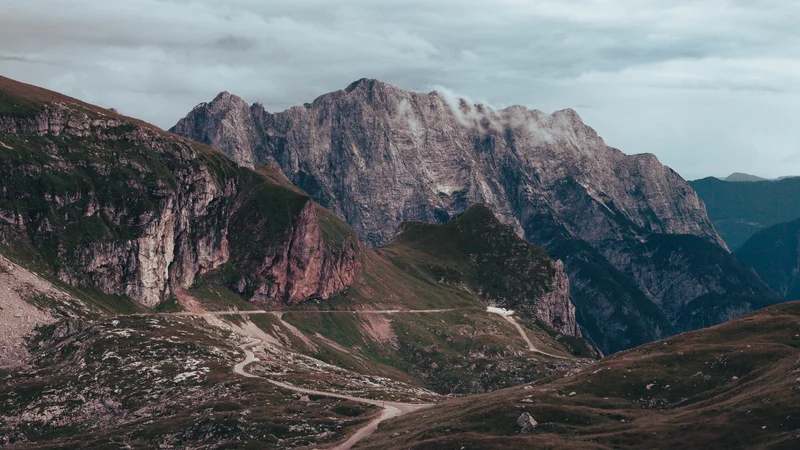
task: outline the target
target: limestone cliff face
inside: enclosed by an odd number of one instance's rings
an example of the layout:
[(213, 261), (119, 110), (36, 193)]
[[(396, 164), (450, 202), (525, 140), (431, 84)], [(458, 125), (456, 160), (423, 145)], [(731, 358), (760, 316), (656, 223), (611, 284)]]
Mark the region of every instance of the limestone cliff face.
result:
[(266, 262), (263, 274), (259, 279), (270, 281), (256, 284), (254, 300), (264, 303), (273, 298), (282, 298), (288, 303), (298, 303), (311, 297), (328, 298), (342, 291), (352, 283), (356, 277), (360, 264), (356, 241), (352, 241), (340, 249), (330, 249), (323, 238), (318, 215), (318, 206), (309, 201), (305, 205), (296, 220), (296, 227), (280, 253)]
[(221, 92), (211, 103), (199, 105), (190, 113), (195, 117), (192, 121), (186, 123), (186, 134), (198, 136), (200, 142), (210, 142), (212, 146), (219, 148), (224, 145), (229, 156), (241, 165), (253, 168), (260, 165), (256, 161), (257, 146), (259, 133), (249, 106), (244, 100), (227, 92)]
[[(413, 93), (373, 80), (359, 80), (345, 89), (323, 95), (311, 103), (274, 114), (227, 93), (195, 108), (170, 131), (215, 145), (245, 167), (276, 163), (296, 185), (346, 220), (364, 241), (376, 246), (390, 241), (402, 221), (444, 222), (476, 203), (482, 203), (529, 241), (545, 248), (554, 258), (562, 260), (571, 283), (571, 296), (585, 334), (606, 353), (670, 335), (679, 329), (678, 320), (686, 311), (662, 308), (660, 294), (669, 282), (666, 274), (693, 277), (678, 266), (648, 267), (648, 275), (638, 276), (637, 259), (649, 252), (645, 242), (653, 235), (690, 235), (728, 252), (706, 215), (705, 206), (684, 179), (649, 154), (627, 155), (609, 146), (570, 109), (548, 114), (515, 105), (498, 111), (438, 93)], [(726, 295), (718, 280), (693, 278), (693, 282), (680, 284), (668, 295), (686, 306), (697, 295)], [(756, 280), (752, 291), (759, 291), (764, 285)]]
[[(360, 235), (376, 246), (388, 242), (402, 220), (442, 221), (476, 203), (488, 204), (504, 221), (521, 229), (527, 207), (553, 211), (581, 238), (592, 243), (635, 230), (640, 233), (694, 234), (721, 244), (697, 196), (682, 178), (648, 154), (628, 156), (609, 146), (570, 109), (548, 114), (515, 106), (498, 111), (433, 92), (429, 94), (412, 93), (374, 80), (360, 80), (344, 90), (320, 96), (312, 104), (269, 115), (260, 104), (250, 107), (240, 98), (224, 93), (208, 104), (201, 104), (173, 128), (175, 133), (206, 142), (220, 149), (244, 166), (256, 166), (275, 160), (292, 181), (351, 223)], [(592, 207), (588, 214), (572, 215), (573, 204), (558, 194), (564, 183), (575, 183), (587, 197)]]
[(190, 288), (200, 275), (226, 266), (231, 273), (230, 286), (256, 302), (296, 303), (311, 297), (330, 298), (355, 281), (360, 265), (360, 249), (355, 235), (333, 242), (325, 240), (316, 205), (305, 194), (273, 183), (259, 173), (239, 168), (211, 148), (176, 137), (150, 126), (64, 97), (64, 102), (38, 102), (31, 112), (0, 116), (0, 141), (4, 146), (0, 168), (0, 241), (7, 246), (29, 246), (41, 253), (60, 279), (74, 285), (93, 288), (105, 293), (126, 295), (151, 308), (167, 297), (174, 288)]
[(566, 334), (574, 336), (581, 336), (580, 328), (576, 320), (575, 313), (575, 306), (570, 302), (569, 280), (561, 260), (554, 261), (553, 274), (549, 289), (541, 296), (536, 305), (536, 315), (555, 329)]

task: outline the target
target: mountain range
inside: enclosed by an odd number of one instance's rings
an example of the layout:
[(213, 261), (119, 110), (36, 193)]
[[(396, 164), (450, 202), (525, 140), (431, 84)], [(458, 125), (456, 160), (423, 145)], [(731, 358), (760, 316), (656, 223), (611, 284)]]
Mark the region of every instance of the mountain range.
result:
[(792, 177), (775, 180), (740, 182), (724, 181), (711, 177), (689, 182), (705, 204), (709, 217), (717, 231), (731, 249), (738, 249), (755, 233), (768, 227), (800, 218), (800, 178)]
[(797, 178), (797, 176), (782, 176), (777, 178), (771, 179), (745, 173), (735, 172), (722, 179), (723, 181), (734, 182), (744, 182), (767, 181), (779, 181), (784, 179), (793, 178)]
[(320, 96), (312, 102), (277, 113), (268, 113), (261, 104), (250, 105), (225, 91), (210, 102), (198, 105), (170, 131), (217, 147), (242, 166), (254, 168), (272, 164), (319, 203), (343, 218), (363, 241), (375, 247), (390, 241), (403, 221), (445, 222), (475, 203), (483, 204), (529, 242), (542, 246), (553, 257), (562, 261), (571, 283), (570, 293), (583, 334), (607, 354), (679, 332), (718, 323), (778, 300), (774, 292), (732, 257), (706, 214), (705, 206), (690, 185), (651, 154), (627, 155), (605, 144), (595, 131), (583, 123), (576, 112), (568, 109), (549, 114), (515, 105), (498, 111), (438, 93), (412, 93), (376, 80), (362, 79), (339, 91)]
[(746, 264), (752, 267), (762, 280), (768, 284), (786, 300), (800, 299), (800, 219), (789, 222), (777, 224), (757, 232), (744, 243), (741, 248), (736, 251), (735, 256)]
[[(559, 447), (616, 448), (711, 446), (792, 448), (800, 437), (797, 365), (800, 340), (797, 302), (773, 306), (792, 282), (789, 273), (741, 252), (731, 255), (706, 216), (704, 204), (684, 180), (649, 154), (629, 156), (608, 146), (569, 109), (549, 115), (519, 107), (496, 111), (437, 94), (413, 94), (373, 80), (364, 80), (285, 113), (270, 114), (227, 93), (195, 109), (173, 131), (202, 138), (220, 149), (58, 93), (0, 77), (0, 446), (7, 448), (479, 448)], [(786, 249), (796, 235), (791, 227), (767, 235), (756, 247)], [(721, 325), (673, 336), (680, 331), (705, 327), (744, 314)]]

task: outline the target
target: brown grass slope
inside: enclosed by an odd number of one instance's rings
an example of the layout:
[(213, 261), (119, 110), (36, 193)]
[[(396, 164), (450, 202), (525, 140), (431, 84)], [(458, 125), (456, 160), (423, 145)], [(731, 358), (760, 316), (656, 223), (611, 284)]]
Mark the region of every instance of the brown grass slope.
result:
[[(554, 448), (798, 448), (800, 444), (800, 301), (767, 308), (718, 326), (688, 333), (619, 353), (584, 368), (573, 376), (560, 376), (488, 394), (448, 401), (431, 410), (419, 412), (386, 424), (358, 448), (373, 449), (471, 449)], [(530, 413), (539, 424), (532, 432), (522, 433), (515, 421), (524, 412)]]

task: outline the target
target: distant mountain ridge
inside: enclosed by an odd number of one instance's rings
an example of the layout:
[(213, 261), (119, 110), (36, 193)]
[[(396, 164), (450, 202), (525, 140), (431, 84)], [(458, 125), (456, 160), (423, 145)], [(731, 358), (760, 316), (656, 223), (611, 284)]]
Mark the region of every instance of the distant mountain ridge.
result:
[(743, 262), (753, 267), (760, 277), (786, 300), (800, 300), (800, 219), (789, 222), (778, 224), (762, 230), (750, 237), (735, 254)]
[(800, 218), (800, 178), (790, 177), (777, 180), (770, 180), (747, 182), (728, 182), (711, 177), (688, 182), (706, 205), (708, 215), (717, 231), (731, 249), (738, 249), (755, 233), (770, 226)]
[[(377, 246), (389, 241), (403, 221), (444, 222), (476, 203), (484, 204), (529, 241), (545, 248), (554, 258), (562, 260), (571, 282), (571, 295), (583, 333), (607, 353), (682, 331), (686, 325), (678, 320), (694, 300), (710, 293), (721, 296), (710, 315), (700, 314), (708, 325), (750, 310), (747, 302), (725, 300), (728, 289), (752, 296), (770, 292), (758, 279), (724, 274), (703, 278), (684, 269), (687, 262), (706, 258), (692, 249), (711, 243), (718, 254), (715, 264), (732, 259), (708, 218), (704, 206), (687, 182), (651, 154), (627, 155), (605, 144), (595, 131), (583, 123), (575, 111), (568, 109), (549, 114), (515, 105), (498, 111), (438, 93), (412, 93), (376, 80), (360, 79), (342, 90), (320, 96), (312, 102), (274, 114), (226, 92), (195, 108), (170, 131), (213, 145), (247, 168), (276, 163), (290, 180), (347, 221), (364, 241)], [(656, 250), (673, 254), (660, 265), (638, 264)], [(660, 236), (686, 235), (698, 245), (690, 245)], [(737, 289), (720, 280), (741, 280)], [(724, 262), (727, 267), (742, 270), (737, 264)]]
[(768, 179), (757, 176), (743, 173), (736, 172), (730, 175), (723, 180), (733, 182), (745, 182), (760, 181), (764, 181)]
[(767, 181), (778, 181), (791, 178), (796, 178), (800, 177), (796, 175), (782, 176), (775, 178), (766, 178), (750, 174), (738, 172), (734, 172), (726, 177), (713, 177), (723, 181), (734, 182), (744, 182)]

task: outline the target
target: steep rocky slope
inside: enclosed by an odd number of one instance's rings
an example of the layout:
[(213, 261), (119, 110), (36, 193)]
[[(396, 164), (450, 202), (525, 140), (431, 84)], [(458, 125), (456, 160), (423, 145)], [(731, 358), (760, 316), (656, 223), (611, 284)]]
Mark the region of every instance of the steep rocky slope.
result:
[(54, 93), (0, 78), (0, 243), (8, 253), (39, 264), (44, 271), (71, 285), (94, 289), (106, 294), (125, 295), (151, 308), (169, 297), (172, 291), (191, 287), (199, 275), (224, 267), (230, 287), (254, 302), (296, 303), (313, 296), (329, 298), (353, 283), (360, 265), (361, 251), (356, 237), (330, 213), (319, 207), (305, 194), (252, 170), (240, 168), (214, 149), (170, 135), (158, 129)]
[[(684, 179), (649, 154), (626, 155), (608, 145), (570, 109), (548, 114), (515, 106), (498, 111), (433, 92), (428, 94), (412, 93), (378, 81), (365, 79), (299, 107), (271, 115), (259, 103), (249, 106), (242, 99), (225, 92), (209, 103), (200, 104), (171, 130), (176, 133), (214, 145), (247, 168), (276, 163), (289, 178), (316, 200), (344, 218), (364, 241), (377, 246), (390, 240), (403, 221), (444, 222), (476, 203), (482, 203), (529, 241), (545, 248), (554, 258), (562, 260), (571, 282), (571, 296), (585, 334), (605, 351), (614, 351), (666, 336), (682, 328), (678, 318), (686, 313), (662, 302), (687, 304), (705, 295), (715, 295), (721, 305), (702, 313), (710, 323), (723, 321), (750, 308), (729, 307), (721, 280), (699, 278), (675, 263), (667, 267), (649, 265), (646, 270), (632, 265), (650, 252), (647, 242), (654, 235), (692, 235), (701, 243), (717, 245), (724, 260), (724, 245), (707, 218), (704, 205)], [(690, 247), (677, 246), (672, 261), (695, 258)], [(748, 279), (752, 284), (741, 291), (762, 292), (765, 287), (757, 280)], [(720, 266), (707, 271), (725, 277)], [(674, 299), (663, 300), (659, 295), (667, 290)], [(675, 287), (670, 280), (677, 275), (683, 281)]]
[(776, 224), (787, 222), (800, 218), (800, 179), (795, 177), (773, 180), (739, 182), (723, 181), (712, 177), (689, 182), (706, 205), (709, 217), (720, 235), (733, 250), (738, 249), (752, 236), (758, 231)]
[[(307, 334), (322, 337), (340, 346), (331, 351), (314, 351), (314, 357), (348, 368), (360, 367), (366, 361), (392, 367), (423, 381), (426, 387), (442, 394), (461, 394), (492, 391), (584, 365), (600, 354), (581, 337), (568, 295), (569, 285), (560, 262), (554, 261), (541, 249), (519, 238), (510, 227), (499, 222), (487, 208), (477, 205), (444, 225), (405, 223), (401, 234), (388, 245), (366, 252), (363, 276), (353, 285), (339, 295), (315, 306), (320, 309), (351, 310), (355, 309), (400, 311), (433, 310), (440, 312), (425, 314), (398, 313), (386, 316), (372, 315), (359, 316), (314, 311), (314, 303), (308, 303), (302, 309), (284, 313), (281, 318)], [(487, 304), (513, 308), (525, 326), (525, 333), (537, 348), (555, 357), (530, 352), (513, 326), (498, 315), (486, 313)]]
[(790, 300), (800, 299), (800, 219), (791, 222), (774, 225), (758, 232), (748, 239), (735, 254), (745, 264), (752, 266), (761, 279), (769, 285), (785, 299)]
[(510, 226), (500, 223), (484, 205), (476, 205), (446, 224), (436, 225), (413, 222), (404, 223), (401, 227), (401, 232), (394, 242), (379, 250), (400, 267), (413, 267), (429, 274), (443, 283), (455, 286), (462, 286), (474, 291), (490, 304), (519, 312), (523, 318), (532, 323), (540, 321), (557, 331), (572, 336), (581, 336), (575, 317), (575, 309), (569, 299), (569, 283), (561, 261), (553, 261), (543, 249), (532, 245), (519, 238)]
[[(796, 302), (771, 307), (712, 328), (691, 332), (613, 355), (577, 373), (483, 395), (446, 401), (427, 411), (415, 413), (389, 423), (359, 447), (366, 449), (436, 449), (585, 448), (589, 449), (624, 448), (729, 448), (733, 449), (766, 448), (784, 449), (797, 448), (800, 437), (800, 304)], [(526, 413), (536, 424), (521, 420)]]
[[(81, 300), (74, 308), (80, 316), (165, 311), (267, 307), (287, 311), (285, 322), (357, 355), (306, 348), (313, 357), (334, 361), (373, 361), (365, 367), (400, 367), (443, 393), (485, 391), (537, 378), (553, 371), (546, 358), (530, 357), (517, 330), (502, 318), (485, 312), (486, 304), (504, 304), (524, 312), (531, 338), (552, 353), (571, 360), (571, 353), (592, 357), (595, 351), (580, 338), (563, 271), (544, 251), (523, 241), (485, 209), (478, 208), (445, 230), (463, 230), (457, 261), (429, 252), (422, 260), (407, 254), (402, 267), (383, 252), (365, 248), (342, 220), (313, 201), (274, 168), (264, 166), (257, 171), (239, 167), (213, 148), (166, 133), (147, 124), (50, 92), (2, 78), (0, 85), (0, 218), (0, 253), (9, 257), (9, 264), (36, 270), (54, 290), (65, 289)], [(33, 310), (39, 307), (44, 315), (11, 335), (16, 344), (37, 324), (72, 317), (52, 294), (41, 300), (9, 291), (9, 300)], [(334, 309), (443, 309), (442, 316), (392, 318), (344, 316), (316, 311)], [(429, 274), (407, 270), (434, 260), (449, 273), (469, 272), (469, 285), (450, 285)], [(506, 263), (515, 277), (528, 281), (520, 284), (494, 269)], [(440, 234), (439, 229), (420, 226), (416, 238)], [(456, 371), (472, 366), (475, 377), (469, 380)], [(407, 341), (398, 340), (397, 333), (406, 333)]]
[[(380, 412), (355, 400), (295, 393), (265, 380), (370, 399), (432, 403), (448, 396), (493, 391), (584, 367), (600, 355), (580, 336), (568, 295), (569, 284), (560, 266), (542, 250), (520, 239), (485, 208), (477, 207), (445, 226), (408, 225), (401, 239), (381, 249), (364, 248), (344, 221), (314, 202), (273, 167), (241, 168), (212, 148), (171, 135), (141, 122), (51, 92), (0, 78), (0, 344), (0, 446), (18, 448), (222, 448), (246, 445), (271, 448), (308, 448), (335, 445)], [(517, 308), (524, 318), (522, 328), (485, 309), (491, 303)], [(257, 355), (248, 378), (234, 372), (245, 344)], [(435, 251), (416, 252), (418, 245), (445, 235), (455, 238)]]

